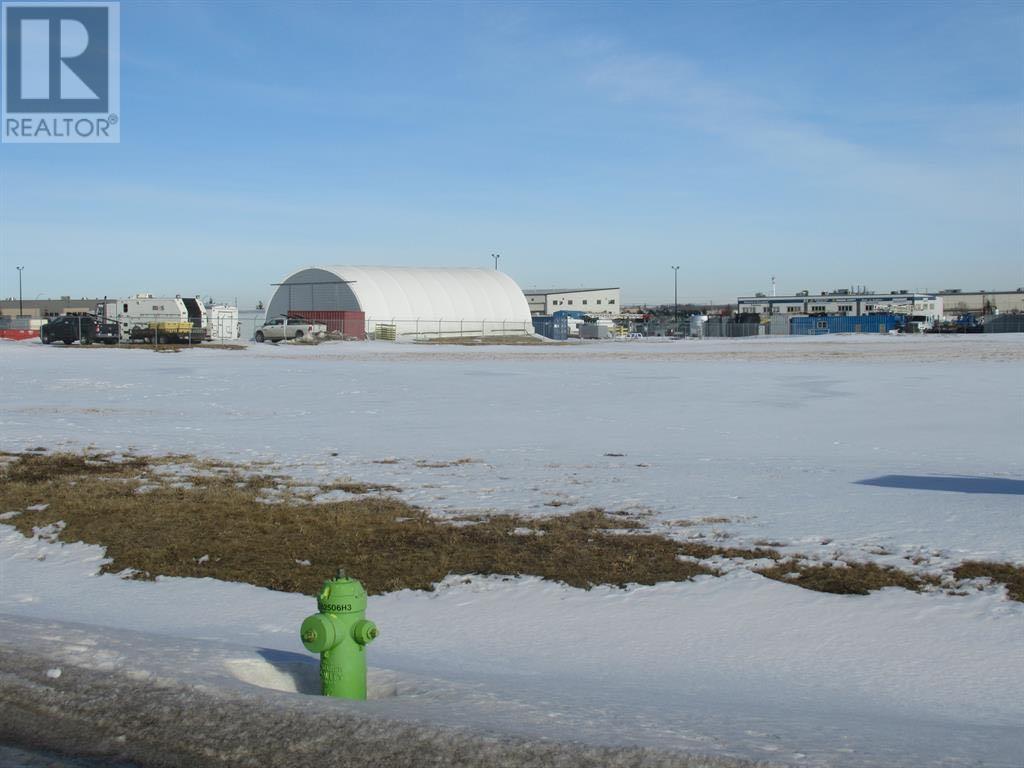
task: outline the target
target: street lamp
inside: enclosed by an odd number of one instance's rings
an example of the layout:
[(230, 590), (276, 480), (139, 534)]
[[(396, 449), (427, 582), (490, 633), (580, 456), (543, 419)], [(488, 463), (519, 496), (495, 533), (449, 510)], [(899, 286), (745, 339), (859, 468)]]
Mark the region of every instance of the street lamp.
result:
[(498, 261), (500, 258), (500, 254), (493, 254), (492, 252), (491, 256), (494, 260), (495, 264), (495, 270), (498, 270)]
[(679, 266), (672, 266), (674, 273), (674, 316), (676, 325), (678, 331), (678, 274)]
[(17, 266), (16, 269), (18, 270), (19, 278), (19, 318), (24, 316), (23, 308), (22, 291), (22, 272), (25, 266)]

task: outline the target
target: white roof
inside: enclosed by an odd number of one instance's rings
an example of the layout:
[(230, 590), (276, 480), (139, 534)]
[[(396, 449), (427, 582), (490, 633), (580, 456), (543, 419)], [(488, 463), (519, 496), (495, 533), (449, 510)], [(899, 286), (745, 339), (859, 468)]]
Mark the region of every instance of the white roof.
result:
[(478, 268), (391, 267), (334, 265), (305, 267), (293, 273), (284, 282), (310, 269), (318, 269), (331, 273), (346, 282), (367, 318), (405, 320), (481, 320), (529, 322), (531, 317), (529, 307), (521, 289), (509, 276), (497, 270)]

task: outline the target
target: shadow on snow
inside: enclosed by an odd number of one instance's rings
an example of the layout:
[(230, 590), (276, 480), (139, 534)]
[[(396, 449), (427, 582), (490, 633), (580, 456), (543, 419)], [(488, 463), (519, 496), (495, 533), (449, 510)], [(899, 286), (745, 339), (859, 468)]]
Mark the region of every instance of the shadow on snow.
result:
[(879, 477), (856, 481), (857, 484), (881, 487), (980, 494), (1024, 495), (1024, 480), (994, 477), (946, 476), (884, 475)]

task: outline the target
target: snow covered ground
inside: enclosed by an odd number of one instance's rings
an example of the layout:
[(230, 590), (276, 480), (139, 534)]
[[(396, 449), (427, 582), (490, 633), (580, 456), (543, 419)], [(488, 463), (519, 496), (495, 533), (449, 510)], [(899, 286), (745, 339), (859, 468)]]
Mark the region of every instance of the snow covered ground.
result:
[[(0, 450), (91, 448), (159, 454), (185, 452), (245, 462), (268, 461), (300, 478), (365, 480), (399, 485), (404, 498), (441, 514), (483, 509), (545, 515), (596, 506), (646, 515), (654, 530), (744, 544), (763, 542), (816, 559), (870, 560), (937, 575), (965, 559), (1024, 561), (1024, 409), (1019, 392), (1024, 336), (886, 337), (621, 342), (512, 348), (366, 344), (282, 345), (158, 354), (142, 350), (52, 348), (29, 342), (0, 345)], [(803, 765), (1020, 765), (1024, 742), (1024, 608), (993, 587), (964, 596), (887, 590), (864, 597), (819, 594), (762, 578), (737, 564), (727, 576), (686, 583), (584, 592), (530, 578), (451, 578), (434, 593), (405, 592), (371, 598), (369, 614), (383, 630), (371, 649), (371, 699), (358, 711), (376, 717), (537, 739), (644, 746)], [(0, 524), (0, 647), (33, 649), (64, 665), (302, 698), (315, 689), (315, 661), (299, 645), (296, 626), (313, 607), (311, 598), (207, 580), (164, 579), (144, 584), (96, 574), (104, 553), (100, 548), (27, 539)]]

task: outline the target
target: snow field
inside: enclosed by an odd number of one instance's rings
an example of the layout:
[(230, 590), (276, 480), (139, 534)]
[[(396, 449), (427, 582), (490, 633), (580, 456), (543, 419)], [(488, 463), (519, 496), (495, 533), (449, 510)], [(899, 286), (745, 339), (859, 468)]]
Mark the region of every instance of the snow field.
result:
[[(399, 485), (402, 497), (440, 514), (484, 510), (546, 515), (594, 506), (642, 514), (655, 530), (743, 545), (765, 542), (813, 559), (869, 560), (934, 574), (970, 558), (1024, 561), (1022, 526), (1019, 374), (1024, 343), (1015, 336), (962, 339), (868, 338), (637, 343), (503, 349), (366, 344), (194, 351), (172, 355), (120, 350), (53, 350), (29, 343), (0, 347), (4, 391), (19, 391), (0, 405), (0, 450), (36, 447), (194, 454), (244, 462), (267, 461), (311, 482), (342, 477)], [(379, 718), (468, 728), (526, 738), (643, 746), (802, 765), (1019, 765), (1024, 723), (1024, 610), (994, 587), (963, 597), (889, 589), (863, 598), (825, 595), (774, 582), (738, 568), (725, 577), (645, 587), (580, 591), (530, 578), (452, 577), (432, 593), (403, 592), (371, 598), (369, 614), (383, 631), (370, 650), (372, 699), (361, 711)], [(166, 579), (145, 583), (95, 575), (104, 556), (101, 548), (24, 538), (0, 522), (0, 621), (7, 623), (2, 645), (16, 647), (65, 630), (34, 631), (32, 621), (71, 622), (96, 645), (43, 643), (50, 670), (70, 665), (165, 678), (184, 684), (306, 698), (315, 659), (303, 653), (295, 629), (314, 604), (310, 598), (206, 580)], [(123, 645), (117, 629), (145, 634)]]

